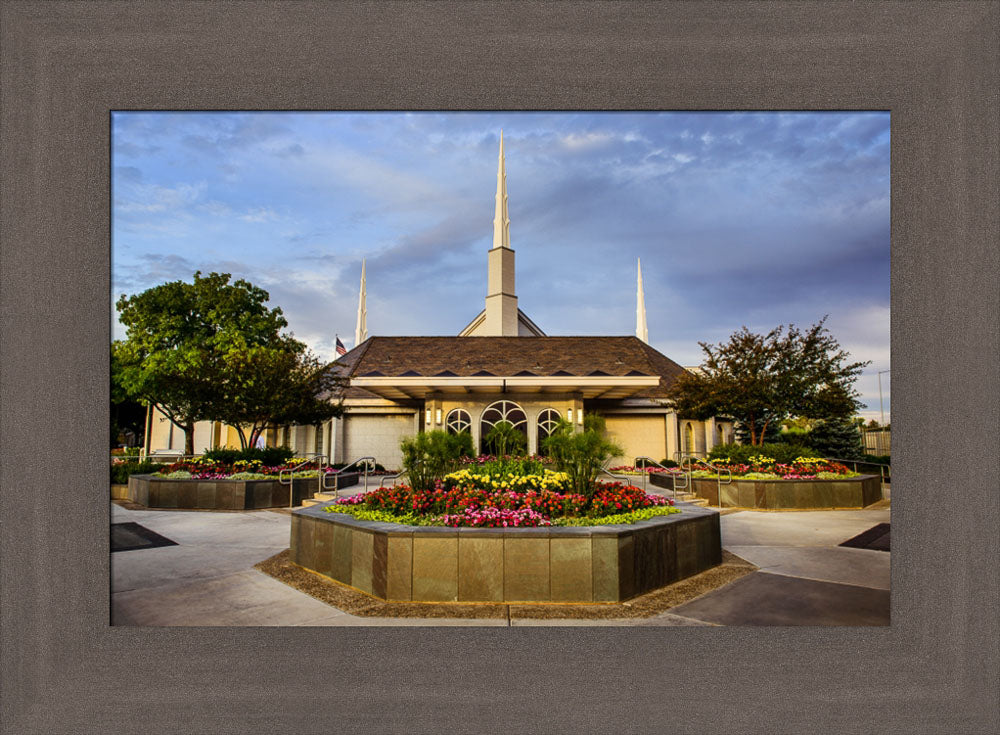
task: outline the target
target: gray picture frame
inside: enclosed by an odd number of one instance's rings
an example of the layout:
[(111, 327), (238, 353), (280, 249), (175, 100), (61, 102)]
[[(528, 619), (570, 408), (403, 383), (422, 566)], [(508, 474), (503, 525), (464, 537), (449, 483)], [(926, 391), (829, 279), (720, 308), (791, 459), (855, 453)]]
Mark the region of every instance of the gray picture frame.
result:
[[(2, 2), (2, 375), (2, 547), (2, 682), (0, 724), (4, 733), (608, 732), (761, 733), (992, 733), (998, 731), (998, 360), (998, 29), (997, 2), (605, 3), (29, 2)], [(108, 348), (110, 336), (109, 115), (118, 109), (855, 109), (892, 111), (892, 338), (894, 411), (892, 626), (884, 628), (137, 628), (109, 626), (108, 479)]]

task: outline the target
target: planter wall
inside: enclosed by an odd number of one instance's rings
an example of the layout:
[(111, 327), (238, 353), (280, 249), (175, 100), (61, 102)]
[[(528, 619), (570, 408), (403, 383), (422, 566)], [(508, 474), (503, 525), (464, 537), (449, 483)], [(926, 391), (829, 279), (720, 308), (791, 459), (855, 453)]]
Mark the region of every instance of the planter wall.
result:
[(357, 520), (348, 515), (328, 513), (318, 506), (298, 510), (292, 513), (290, 552), (294, 563), (385, 600), (441, 602), (619, 602), (682, 579), (721, 563), (720, 517), (716, 511), (680, 503), (681, 513), (627, 525), (584, 527), (500, 528), (467, 528), (417, 527)]
[[(274, 480), (192, 480), (159, 478), (151, 475), (133, 475), (129, 478), (128, 499), (145, 506), (155, 508), (247, 510), (289, 506), (289, 486)], [(301, 505), (303, 499), (311, 498), (316, 494), (318, 482), (316, 478), (295, 479), (293, 505)], [(339, 478), (339, 485), (341, 489), (357, 484), (359, 476), (355, 473), (346, 473)]]
[[(882, 499), (880, 477), (871, 475), (863, 475), (853, 478), (826, 480), (746, 480), (734, 479), (731, 484), (721, 485), (722, 507), (734, 507), (772, 509), (808, 509), (863, 508)], [(707, 499), (710, 505), (718, 506), (720, 488), (717, 480), (692, 478), (690, 491), (699, 497)], [(673, 477), (655, 473), (650, 475), (651, 484), (673, 490)]]

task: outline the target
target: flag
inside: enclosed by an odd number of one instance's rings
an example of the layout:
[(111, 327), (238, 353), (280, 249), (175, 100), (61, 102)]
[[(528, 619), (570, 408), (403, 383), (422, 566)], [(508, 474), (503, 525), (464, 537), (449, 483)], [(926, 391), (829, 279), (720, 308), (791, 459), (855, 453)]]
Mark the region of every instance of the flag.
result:
[(336, 338), (336, 345), (335, 349), (338, 356), (342, 356), (346, 354), (347, 351), (345, 346), (338, 336)]

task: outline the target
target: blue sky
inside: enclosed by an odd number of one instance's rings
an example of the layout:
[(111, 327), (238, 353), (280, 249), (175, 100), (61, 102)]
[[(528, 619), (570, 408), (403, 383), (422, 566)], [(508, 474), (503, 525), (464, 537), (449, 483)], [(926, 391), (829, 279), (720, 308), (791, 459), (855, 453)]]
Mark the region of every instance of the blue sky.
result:
[[(887, 113), (124, 113), (112, 118), (112, 290), (114, 299), (172, 280), (190, 280), (195, 270), (227, 272), (265, 288), (289, 320), (290, 330), (320, 355), (333, 358), (334, 334), (353, 347), (361, 258), (367, 258), (368, 328), (371, 335), (454, 335), (484, 307), (487, 250), (491, 244), (499, 131), (504, 130), (512, 246), (516, 252), (519, 306), (549, 335), (625, 335), (635, 333), (635, 259), (642, 258), (650, 343), (684, 366), (701, 362), (700, 341), (719, 342), (743, 325), (761, 332), (780, 324), (811, 325), (827, 314), (829, 329), (854, 358), (873, 361), (858, 384), (870, 418), (880, 413), (876, 371), (889, 369), (890, 132)], [(889, 375), (883, 375), (883, 397), (889, 418)], [(115, 319), (113, 336), (125, 336)]]

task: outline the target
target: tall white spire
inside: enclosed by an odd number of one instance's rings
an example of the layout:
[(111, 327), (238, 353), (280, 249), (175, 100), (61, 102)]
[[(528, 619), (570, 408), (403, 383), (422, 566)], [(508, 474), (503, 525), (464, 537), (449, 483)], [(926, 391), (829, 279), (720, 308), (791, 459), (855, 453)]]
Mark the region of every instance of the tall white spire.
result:
[(639, 339), (648, 344), (648, 334), (642, 277), (641, 272), (641, 260), (637, 258), (637, 296), (636, 319), (636, 335)]
[(518, 336), (519, 330), (517, 298), (515, 288), (515, 252), (510, 246), (509, 223), (503, 140), (503, 134), (501, 130), (497, 180), (493, 241), (492, 247), (488, 252), (488, 278), (484, 326), (479, 335), (486, 336)]
[(356, 331), (355, 336), (355, 347), (367, 339), (368, 335), (366, 321), (366, 267), (365, 260), (363, 258), (360, 285), (360, 289)]
[(504, 156), (503, 133), (501, 129), (500, 139), (499, 156), (493, 239), (493, 248), (503, 247), (510, 248), (509, 223), (505, 166)]

